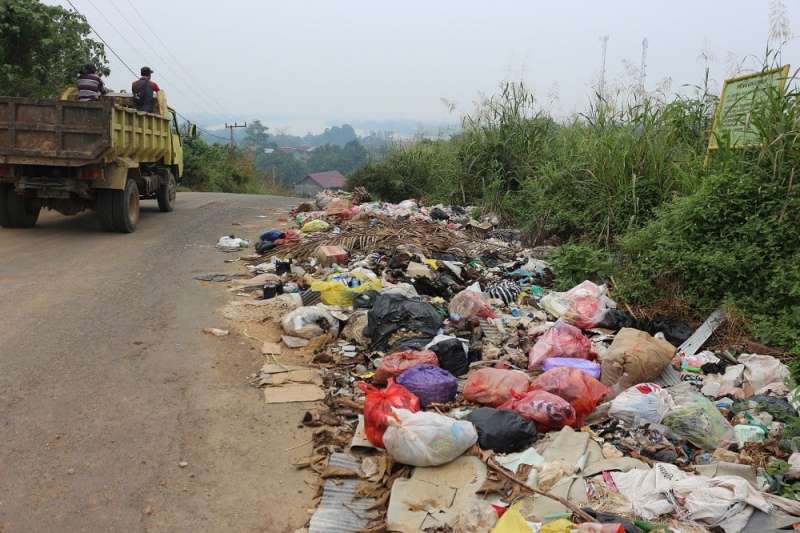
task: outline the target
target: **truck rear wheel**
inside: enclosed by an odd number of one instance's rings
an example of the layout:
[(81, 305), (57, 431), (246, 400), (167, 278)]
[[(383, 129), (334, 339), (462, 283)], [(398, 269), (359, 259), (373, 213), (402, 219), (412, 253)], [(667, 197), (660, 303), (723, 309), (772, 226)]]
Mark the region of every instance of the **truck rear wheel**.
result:
[(162, 169), (160, 175), (162, 178), (162, 182), (157, 193), (157, 198), (159, 209), (163, 212), (170, 212), (174, 210), (176, 198), (177, 184), (173, 173), (168, 169)]
[(137, 184), (134, 180), (129, 179), (126, 183), (125, 187), (122, 191), (112, 190), (112, 215), (114, 230), (118, 232), (127, 233), (131, 233), (135, 230), (139, 220), (140, 209), (139, 208), (139, 192)]
[(128, 180), (123, 190), (99, 189), (96, 193), (96, 209), (101, 226), (104, 230), (125, 233), (130, 233), (135, 230), (139, 219), (139, 193), (137, 183), (133, 180)]
[(13, 188), (9, 186), (0, 186), (0, 225), (9, 228), (31, 228), (36, 224), (41, 208), (39, 205), (35, 205), (32, 201), (16, 194)]

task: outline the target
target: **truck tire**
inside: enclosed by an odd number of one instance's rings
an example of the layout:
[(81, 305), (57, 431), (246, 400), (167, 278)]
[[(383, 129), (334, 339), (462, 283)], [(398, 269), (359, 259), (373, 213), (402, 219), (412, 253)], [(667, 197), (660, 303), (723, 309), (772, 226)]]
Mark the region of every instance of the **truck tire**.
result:
[(8, 185), (0, 185), (0, 226), (10, 228), (11, 226), (7, 204), (7, 197), (12, 188)]
[(113, 194), (115, 191), (107, 189), (97, 189), (96, 191), (95, 208), (101, 227), (105, 231), (110, 232), (115, 231), (113, 219)]
[(137, 184), (134, 180), (129, 179), (126, 183), (124, 190), (112, 190), (112, 219), (114, 230), (121, 233), (131, 233), (135, 230), (139, 220), (140, 209), (139, 208), (139, 192)]
[(9, 228), (30, 228), (36, 225), (41, 208), (40, 206), (34, 206), (30, 200), (16, 194), (12, 188), (4, 185), (0, 190), (0, 221), (0, 225)]
[(176, 198), (177, 184), (173, 173), (168, 169), (162, 169), (159, 173), (163, 179), (164, 183), (161, 184), (157, 193), (157, 200), (159, 208), (161, 212), (170, 212), (174, 210)]

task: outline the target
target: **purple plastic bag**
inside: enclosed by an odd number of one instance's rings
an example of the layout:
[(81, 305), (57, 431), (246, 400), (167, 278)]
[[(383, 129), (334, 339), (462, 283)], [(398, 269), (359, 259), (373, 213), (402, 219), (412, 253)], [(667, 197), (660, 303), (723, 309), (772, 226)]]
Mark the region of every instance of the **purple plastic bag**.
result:
[(545, 360), (543, 364), (543, 369), (545, 372), (554, 368), (561, 367), (567, 367), (579, 369), (594, 378), (599, 379), (601, 375), (601, 365), (593, 361), (578, 358), (552, 357)]
[(440, 367), (428, 364), (422, 364), (413, 367), (400, 374), (396, 381), (418, 397), (423, 408), (432, 403), (445, 403), (454, 399), (457, 393), (458, 381), (450, 372)]

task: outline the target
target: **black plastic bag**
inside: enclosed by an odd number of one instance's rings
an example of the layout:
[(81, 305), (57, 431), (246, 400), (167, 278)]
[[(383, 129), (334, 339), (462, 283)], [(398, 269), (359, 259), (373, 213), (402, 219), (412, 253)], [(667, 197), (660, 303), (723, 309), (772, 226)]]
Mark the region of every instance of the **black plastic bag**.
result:
[(441, 327), (443, 319), (434, 306), (416, 299), (411, 299), (398, 294), (379, 294), (368, 314), (368, 324), (363, 333), (372, 340), (372, 348), (378, 350), (385, 350), (388, 339), (394, 332), (403, 328), (433, 337)]
[(359, 309), (368, 309), (372, 307), (376, 299), (379, 295), (378, 291), (370, 290), (359, 294), (354, 297), (353, 304), (354, 308)]
[(490, 449), (498, 453), (509, 453), (521, 451), (529, 447), (537, 438), (537, 431), (534, 423), (525, 419), (517, 413), (511, 410), (482, 407), (471, 412), (465, 419), (473, 423), (478, 433), (478, 444), (483, 449)]
[(623, 311), (616, 309), (609, 309), (605, 314), (597, 327), (615, 330), (627, 327), (636, 327), (636, 323), (635, 319)]
[(466, 374), (469, 369), (469, 364), (468, 353), (465, 349), (462, 341), (456, 338), (451, 338), (441, 341), (429, 348), (436, 354), (439, 361), (439, 366), (457, 377)]
[(653, 318), (647, 331), (653, 336), (660, 331), (664, 334), (666, 340), (675, 346), (678, 347), (690, 337), (693, 332), (687, 323), (675, 318), (657, 315)]
[(415, 336), (411, 337), (403, 337), (394, 341), (386, 352), (389, 353), (412, 350), (421, 351), (425, 350), (425, 346), (431, 342), (432, 337), (420, 337)]
[(276, 246), (272, 241), (258, 241), (255, 246), (255, 249), (258, 254), (263, 254), (272, 249)]
[(449, 220), (450, 216), (443, 210), (441, 208), (435, 207), (429, 213), (430, 217), (434, 220)]

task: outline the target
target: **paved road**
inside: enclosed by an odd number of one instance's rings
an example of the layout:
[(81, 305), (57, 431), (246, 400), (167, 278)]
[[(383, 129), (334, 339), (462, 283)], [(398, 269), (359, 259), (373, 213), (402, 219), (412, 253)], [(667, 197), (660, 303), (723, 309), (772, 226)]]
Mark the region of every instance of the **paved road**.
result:
[(91, 213), (69, 218), (47, 212), (34, 230), (0, 230), (0, 532), (99, 531), (292, 531), (304, 523), (313, 493), (303, 474), (288, 466), (289, 448), (309, 438), (307, 430), (297, 429), (302, 405), (267, 408), (245, 379), (264, 362), (251, 344), (233, 336), (221, 339), (202, 334), (201, 327), (225, 325), (216, 310), (229, 298), (221, 287), (207, 287), (191, 278), (201, 272), (235, 270), (212, 245), (220, 235), (243, 231), (233, 222), (251, 223), (251, 234), (262, 221), (256, 215), (273, 215), (294, 201), (285, 198), (204, 193), (179, 193), (176, 212), (161, 214), (152, 202), (144, 202), (139, 229), (131, 235), (101, 233)]

